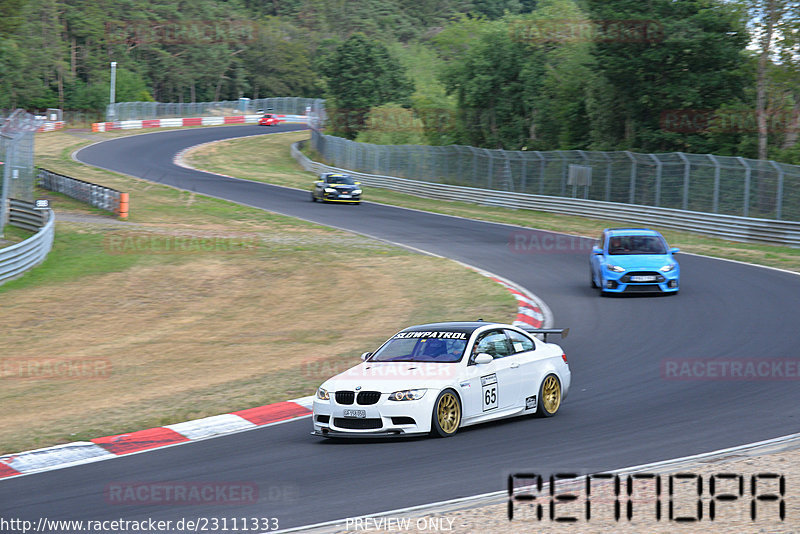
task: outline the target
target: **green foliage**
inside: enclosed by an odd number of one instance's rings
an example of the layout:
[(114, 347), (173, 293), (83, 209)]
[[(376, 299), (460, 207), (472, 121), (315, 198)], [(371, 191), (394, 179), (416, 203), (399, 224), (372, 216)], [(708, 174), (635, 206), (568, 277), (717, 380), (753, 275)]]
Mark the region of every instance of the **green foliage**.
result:
[[(692, 131), (671, 131), (662, 124), (664, 111), (691, 110), (746, 113), (756, 107), (757, 56), (747, 48), (762, 20), (752, 18), (770, 5), (758, 0), (429, 0), (287, 0), (264, 2), (253, 0), (101, 0), (0, 0), (0, 109), (58, 107), (92, 113), (103, 112), (109, 97), (109, 61), (118, 62), (116, 100), (183, 102), (278, 96), (327, 97), (335, 134), (382, 143), (394, 140), (437, 145), (460, 143), (495, 148), (679, 151), (756, 157), (757, 132), (709, 128)], [(800, 39), (800, 10), (793, 6), (782, 13), (766, 74), (767, 107), (772, 115), (800, 116), (800, 64), (796, 53)], [(785, 121), (768, 133), (770, 156), (797, 163), (800, 123)], [(380, 115), (414, 124), (406, 131), (390, 131), (398, 125), (378, 125)]]
[(393, 145), (408, 144), (425, 144), (425, 131), (423, 122), (415, 114), (413, 110), (392, 104), (385, 105), (371, 108), (367, 116), (364, 128), (357, 134), (356, 141), (375, 144)]
[(408, 99), (413, 91), (413, 82), (405, 75), (405, 70), (384, 45), (368, 39), (364, 34), (355, 33), (338, 47), (322, 70), (327, 82), (329, 101), (327, 107), (332, 129), (340, 134), (352, 139), (364, 128), (365, 121), (370, 108), (391, 102), (402, 104), (409, 104)]
[(738, 12), (723, 3), (704, 0), (687, 0), (679, 2), (668, 0), (653, 0), (645, 4), (628, 0), (588, 0), (590, 12), (594, 20), (652, 20), (656, 31), (637, 40), (613, 39), (599, 40), (592, 49), (596, 74), (604, 79), (612, 104), (619, 113), (615, 125), (596, 124), (603, 134), (594, 138), (605, 137), (610, 145), (644, 151), (662, 151), (687, 150), (687, 141), (662, 130), (659, 123), (662, 111), (686, 109), (714, 110), (723, 104), (742, 98), (746, 81), (739, 69), (748, 37)]

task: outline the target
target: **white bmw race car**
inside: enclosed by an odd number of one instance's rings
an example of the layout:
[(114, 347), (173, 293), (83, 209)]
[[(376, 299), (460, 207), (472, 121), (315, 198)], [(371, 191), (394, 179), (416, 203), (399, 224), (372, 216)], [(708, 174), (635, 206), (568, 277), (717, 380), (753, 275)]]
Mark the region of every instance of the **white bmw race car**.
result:
[(531, 414), (547, 417), (555, 415), (568, 393), (571, 376), (565, 353), (558, 345), (539, 340), (532, 334), (559, 334), (564, 338), (569, 329), (534, 330), (505, 324), (477, 321), (436, 323), (409, 327), (394, 335), (375, 352), (362, 354), (362, 363), (325, 381), (318, 389), (313, 402), (313, 434), (326, 437), (368, 437), (431, 433), (436, 436), (450, 437), (461, 427), (512, 416)]

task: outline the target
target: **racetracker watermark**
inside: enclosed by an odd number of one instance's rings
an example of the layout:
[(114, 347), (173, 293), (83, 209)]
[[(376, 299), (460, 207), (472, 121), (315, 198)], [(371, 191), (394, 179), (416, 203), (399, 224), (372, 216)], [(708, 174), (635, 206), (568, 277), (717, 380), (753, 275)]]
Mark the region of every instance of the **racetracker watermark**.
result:
[(249, 43), (255, 39), (258, 29), (257, 22), (246, 20), (164, 20), (160, 21), (144, 20), (113, 20), (105, 23), (106, 39), (110, 44), (142, 45), (153, 44), (171, 45), (182, 44), (197, 45)]
[[(662, 111), (660, 115), (660, 126), (663, 131), (682, 133), (701, 133), (705, 132), (722, 133), (755, 133), (759, 132), (758, 123), (758, 113), (754, 110), (713, 110), (682, 109)], [(765, 111), (765, 128), (768, 133), (783, 133), (796, 131), (800, 125), (800, 112), (792, 109), (787, 110), (780, 109)]]
[(222, 482), (170, 481), (163, 482), (113, 482), (106, 485), (104, 489), (104, 499), (107, 503), (115, 505), (150, 505), (167, 506), (204, 505), (231, 505), (254, 504), (259, 502), (259, 487), (255, 482), (229, 481)]
[(511, 35), (514, 40), (530, 44), (561, 44), (587, 42), (602, 43), (657, 43), (663, 41), (665, 37), (663, 25), (659, 22), (654, 20), (629, 19), (621, 20), (554, 19), (553, 19), (515, 21), (510, 26)]
[(258, 249), (259, 239), (253, 236), (226, 237), (212, 236), (175, 235), (144, 233), (114, 233), (105, 235), (103, 242), (105, 252), (112, 255), (135, 254), (193, 254), (214, 252), (219, 253), (253, 253)]
[(100, 358), (89, 358), (85, 359), (48, 357), (32, 358), (0, 358), (0, 379), (39, 380), (69, 380), (106, 379), (110, 377), (112, 370), (112, 365), (110, 359)]
[(450, 362), (366, 362), (361, 365), (356, 366), (353, 361), (343, 362), (339, 361), (309, 360), (302, 363), (302, 373), (305, 378), (322, 381), (340, 374), (347, 378), (362, 378), (394, 380), (412, 378), (438, 378), (455, 376), (458, 367), (456, 363)]
[(586, 254), (590, 253), (595, 242), (590, 239), (567, 235), (555, 234), (531, 230), (515, 230), (510, 233), (508, 245), (512, 253), (519, 254)]
[(714, 359), (684, 358), (682, 359), (665, 359), (661, 361), (660, 369), (662, 378), (666, 380), (709, 381), (795, 381), (800, 380), (800, 359), (786, 358), (776, 359), (772, 358), (762, 359), (751, 358), (733, 359)]

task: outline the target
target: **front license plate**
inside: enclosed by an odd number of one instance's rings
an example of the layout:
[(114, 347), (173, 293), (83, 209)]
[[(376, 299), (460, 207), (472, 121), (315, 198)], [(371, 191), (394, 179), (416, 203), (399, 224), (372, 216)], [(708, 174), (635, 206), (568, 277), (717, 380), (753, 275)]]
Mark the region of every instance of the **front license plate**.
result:
[(366, 418), (366, 410), (349, 409), (345, 409), (343, 412), (344, 417), (349, 418)]
[(347, 198), (347, 199), (351, 198), (351, 195), (347, 194), (344, 194), (340, 195), (340, 198)]
[(630, 278), (632, 282), (651, 282), (656, 280), (656, 276), (631, 276), (631, 278)]

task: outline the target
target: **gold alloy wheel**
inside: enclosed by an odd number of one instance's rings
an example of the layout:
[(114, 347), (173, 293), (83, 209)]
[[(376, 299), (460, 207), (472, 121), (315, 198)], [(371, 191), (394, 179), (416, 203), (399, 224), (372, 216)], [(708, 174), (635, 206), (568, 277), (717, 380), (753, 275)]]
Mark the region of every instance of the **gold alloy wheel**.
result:
[(554, 414), (559, 408), (561, 401), (561, 391), (560, 384), (555, 375), (550, 375), (546, 377), (542, 387), (542, 392), (541, 399), (544, 409), (550, 414)]
[(440, 397), (437, 406), (437, 420), (443, 432), (447, 434), (452, 434), (456, 432), (460, 423), (461, 414), (458, 400), (453, 393), (447, 392)]

